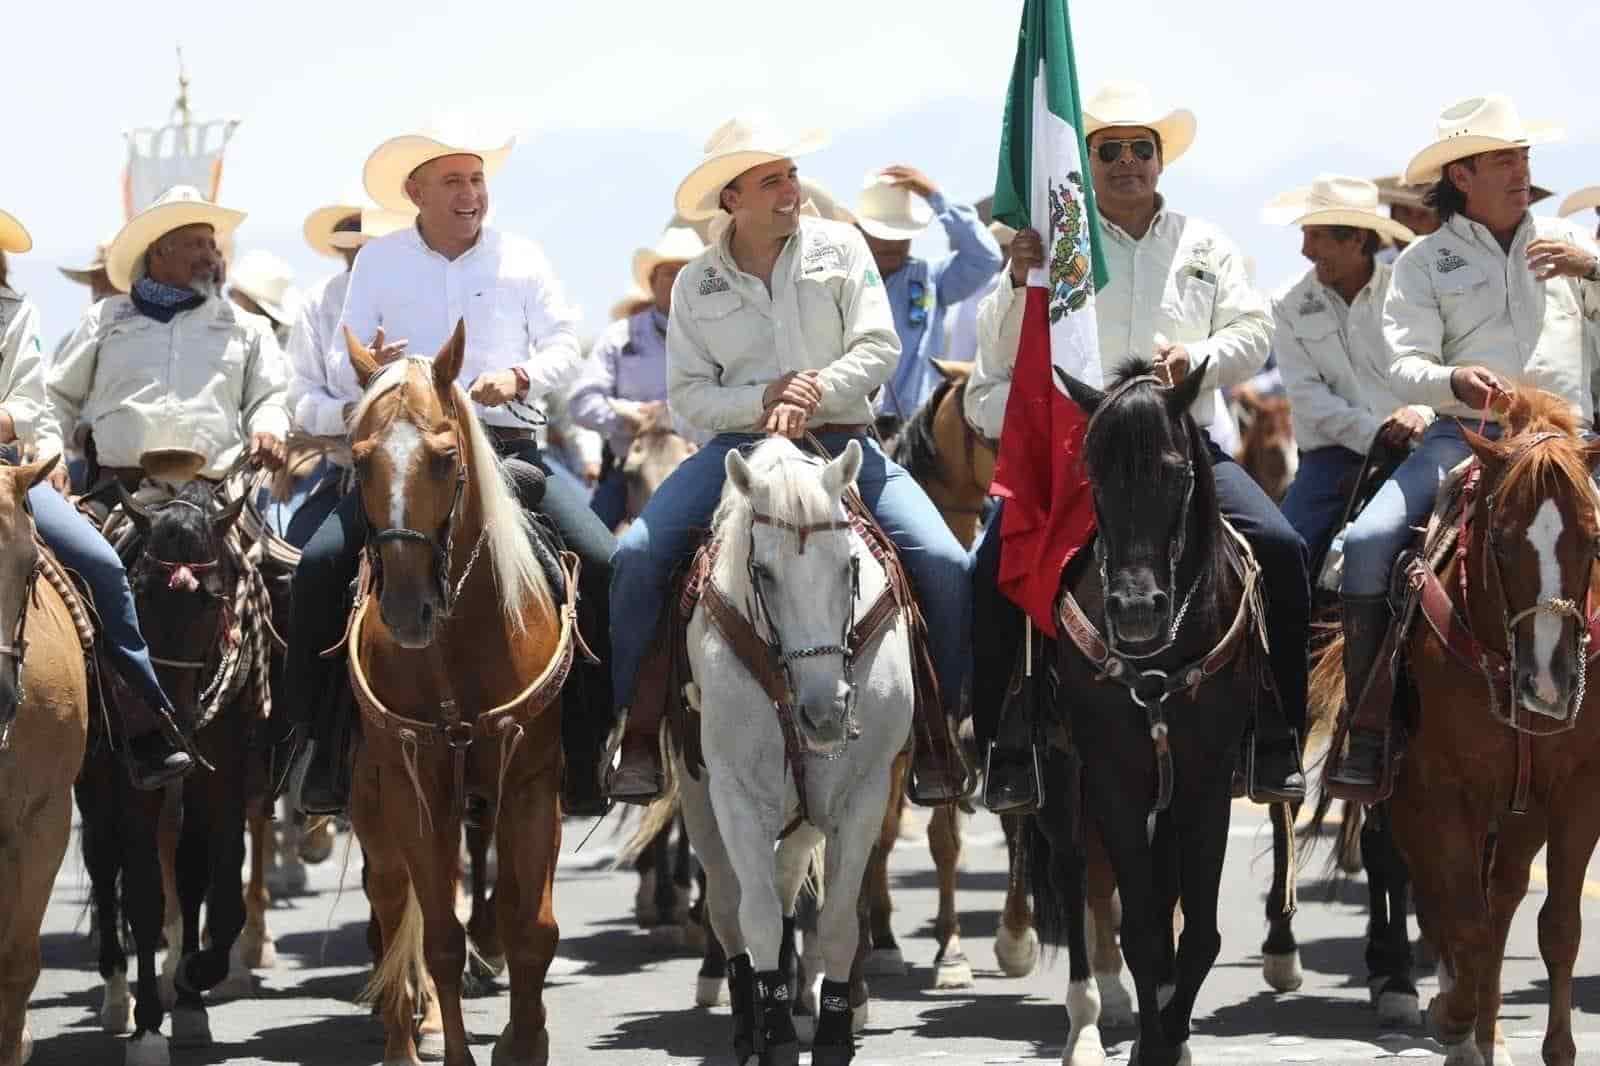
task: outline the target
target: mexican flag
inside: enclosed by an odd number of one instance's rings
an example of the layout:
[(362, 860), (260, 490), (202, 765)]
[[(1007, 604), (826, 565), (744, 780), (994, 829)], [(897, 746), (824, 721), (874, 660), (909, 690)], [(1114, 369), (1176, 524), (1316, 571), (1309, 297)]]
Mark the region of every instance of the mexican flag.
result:
[(1002, 552), (999, 582), (1002, 592), (1026, 611), (1043, 633), (1055, 636), (1054, 603), (1066, 565), (1087, 542), (1094, 529), (1093, 501), (1079, 455), (1087, 420), (1055, 379), (1055, 367), (1094, 387), (1103, 386), (1094, 307), (1094, 290), (1106, 280), (1087, 158), (1066, 0), (1026, 0), (1004, 120), (993, 209), (995, 217), (1014, 227), (1037, 229), (1044, 241), (1046, 264), (1030, 273), (1020, 342), (991, 491), (1007, 500), (1001, 526)]

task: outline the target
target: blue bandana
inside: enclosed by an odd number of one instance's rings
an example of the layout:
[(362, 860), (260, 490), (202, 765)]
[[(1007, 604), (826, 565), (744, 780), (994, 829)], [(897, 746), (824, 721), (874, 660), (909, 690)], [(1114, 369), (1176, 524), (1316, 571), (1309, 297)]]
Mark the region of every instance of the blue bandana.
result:
[(140, 312), (159, 322), (168, 322), (179, 312), (200, 306), (206, 300), (205, 296), (190, 289), (171, 286), (153, 280), (146, 276), (135, 280), (130, 296), (133, 302)]

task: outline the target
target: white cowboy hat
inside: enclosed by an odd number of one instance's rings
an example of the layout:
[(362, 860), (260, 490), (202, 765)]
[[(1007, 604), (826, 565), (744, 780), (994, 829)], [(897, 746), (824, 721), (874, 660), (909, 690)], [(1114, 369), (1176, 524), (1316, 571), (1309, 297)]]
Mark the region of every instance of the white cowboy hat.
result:
[(683, 180), (676, 191), (674, 201), (677, 212), (690, 221), (715, 217), (721, 211), (719, 197), (726, 185), (751, 168), (778, 160), (797, 157), (818, 150), (827, 143), (827, 134), (820, 130), (812, 130), (795, 135), (780, 129), (764, 118), (736, 117), (718, 127), (705, 142), (703, 159)]
[(58, 266), (59, 273), (75, 283), (87, 286), (92, 285), (94, 274), (106, 271), (106, 256), (110, 238), (96, 246), (92, 257), (81, 266)]
[(502, 166), (515, 144), (515, 136), (496, 146), (487, 146), (482, 139), (451, 132), (433, 131), (398, 136), (385, 141), (374, 150), (366, 162), (363, 174), (366, 192), (377, 205), (390, 211), (415, 213), (415, 206), (405, 194), (405, 182), (418, 168), (435, 159), (455, 155), (471, 155), (481, 159), (486, 177), (492, 177)]
[(1349, 226), (1371, 230), (1391, 240), (1409, 243), (1416, 239), (1414, 232), (1381, 212), (1379, 189), (1374, 182), (1358, 178), (1323, 173), (1308, 185), (1295, 188), (1274, 198), (1262, 211), (1262, 220), (1268, 224), (1298, 226)]
[(260, 250), (253, 250), (244, 254), (229, 267), (227, 280), (229, 289), (246, 295), (264, 311), (267, 316), (280, 325), (292, 325), (298, 312), (299, 297), (293, 286), (293, 269), (288, 263), (272, 253)]
[(0, 252), (24, 253), (32, 249), (32, 238), (20, 221), (6, 211), (0, 211)]
[(632, 263), (633, 280), (636, 287), (648, 294), (651, 290), (651, 277), (656, 267), (664, 263), (687, 263), (705, 250), (706, 245), (694, 229), (687, 227), (669, 227), (662, 233), (653, 246), (638, 248), (634, 253)]
[(1544, 122), (1523, 122), (1510, 98), (1500, 93), (1468, 99), (1450, 106), (1439, 115), (1436, 124), (1436, 139), (1413, 157), (1402, 175), (1402, 181), (1409, 185), (1425, 185), (1437, 182), (1447, 164), (1481, 153), (1509, 148), (1524, 147), (1561, 140), (1565, 134), (1561, 126)]
[(306, 244), (319, 254), (333, 258), (339, 258), (339, 248), (329, 240), (339, 225), (354, 216), (358, 216), (367, 205), (366, 197), (347, 190), (345, 195), (338, 200), (313, 210), (305, 219), (302, 231)]
[(1580, 189), (1566, 197), (1558, 208), (1558, 214), (1563, 217), (1574, 215), (1588, 208), (1600, 210), (1600, 184)]
[(856, 224), (869, 235), (884, 241), (912, 240), (933, 221), (933, 211), (924, 199), (907, 188), (893, 184), (893, 180), (880, 172), (872, 172), (867, 175), (854, 213)]
[(221, 207), (203, 198), (196, 188), (185, 185), (175, 185), (164, 192), (155, 202), (128, 221), (111, 241), (106, 253), (106, 269), (109, 280), (120, 291), (127, 292), (131, 289), (133, 268), (152, 243), (173, 230), (193, 224), (205, 224), (213, 227), (219, 248), (224, 248), (226, 239), (246, 217), (245, 213)]
[(1162, 112), (1154, 102), (1148, 87), (1133, 81), (1113, 81), (1105, 84), (1082, 107), (1086, 137), (1102, 129), (1112, 127), (1139, 127), (1151, 129), (1159, 136), (1162, 164), (1170, 166), (1190, 148), (1195, 138), (1197, 122), (1193, 113), (1185, 108)]
[(369, 205), (361, 211), (359, 230), (354, 231), (346, 229), (336, 230), (328, 238), (329, 245), (334, 249), (347, 250), (358, 249), (370, 240), (390, 234), (413, 224), (416, 214), (414, 208), (410, 213), (393, 212)]

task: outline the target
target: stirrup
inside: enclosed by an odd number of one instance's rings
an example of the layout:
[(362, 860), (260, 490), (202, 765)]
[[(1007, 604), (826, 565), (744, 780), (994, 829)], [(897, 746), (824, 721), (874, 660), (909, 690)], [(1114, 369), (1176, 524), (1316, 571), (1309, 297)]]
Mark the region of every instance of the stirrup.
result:
[(984, 806), (994, 814), (1032, 814), (1043, 806), (1045, 798), (1045, 789), (1037, 743), (1030, 742), (1027, 749), (1027, 771), (1031, 778), (1030, 799), (1021, 803), (1007, 804), (994, 795), (993, 756), (998, 744), (991, 739), (985, 753), (984, 772)]
[(1288, 730), (1290, 755), (1296, 768), (1293, 773), (1301, 779), (1298, 790), (1259, 790), (1256, 775), (1256, 758), (1258, 739), (1253, 729), (1247, 736), (1245, 743), (1245, 783), (1249, 799), (1254, 803), (1265, 805), (1280, 803), (1299, 803), (1305, 800), (1305, 784), (1303, 767), (1300, 766), (1298, 734), (1293, 730)]

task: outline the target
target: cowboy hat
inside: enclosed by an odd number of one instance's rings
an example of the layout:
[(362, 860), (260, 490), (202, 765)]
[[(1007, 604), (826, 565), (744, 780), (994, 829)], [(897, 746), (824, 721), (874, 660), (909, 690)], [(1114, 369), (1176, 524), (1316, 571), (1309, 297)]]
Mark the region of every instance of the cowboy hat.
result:
[(245, 213), (224, 208), (204, 199), (194, 186), (175, 185), (162, 194), (155, 202), (128, 221), (107, 247), (105, 268), (110, 281), (119, 291), (128, 292), (131, 287), (134, 266), (150, 245), (166, 234), (187, 225), (204, 224), (213, 227), (219, 247), (223, 246), (226, 238), (246, 217)]
[(720, 213), (720, 195), (725, 186), (749, 169), (767, 163), (800, 156), (818, 150), (827, 143), (827, 136), (822, 130), (811, 130), (795, 135), (780, 129), (764, 118), (736, 117), (717, 128), (705, 142), (703, 158), (678, 186), (674, 200), (677, 212), (688, 220), (709, 219)]
[(630, 317), (639, 311), (654, 305), (654, 297), (648, 290), (640, 287), (636, 284), (631, 284), (625, 295), (612, 305), (609, 311), (609, 320), (614, 321)]
[(1574, 215), (1589, 207), (1600, 211), (1600, 185), (1581, 188), (1565, 198), (1558, 209), (1558, 214), (1563, 217)]
[(342, 250), (353, 250), (361, 247), (370, 240), (390, 234), (411, 225), (416, 215), (415, 210), (408, 213), (390, 211), (370, 206), (361, 210), (359, 229), (339, 229), (330, 234), (328, 242), (332, 248)]
[(339, 258), (339, 248), (330, 241), (338, 226), (353, 216), (358, 216), (367, 205), (366, 196), (348, 189), (341, 199), (313, 210), (305, 219), (302, 231), (306, 244), (319, 254), (333, 258)]
[(892, 179), (880, 172), (871, 172), (866, 177), (861, 195), (853, 212), (856, 223), (867, 234), (884, 241), (911, 240), (931, 223), (934, 212), (924, 199), (903, 186), (894, 184)]
[(260, 250), (252, 250), (241, 256), (228, 270), (228, 288), (249, 297), (270, 319), (281, 325), (292, 325), (298, 312), (299, 297), (293, 287), (293, 269), (288, 263), (272, 253)]
[(1438, 181), (1446, 164), (1485, 152), (1552, 142), (1564, 139), (1564, 130), (1558, 125), (1542, 122), (1524, 123), (1509, 97), (1499, 94), (1468, 98), (1445, 109), (1436, 121), (1436, 139), (1415, 155), (1405, 169), (1401, 180), (1408, 185), (1427, 185)]
[[(1380, 203), (1387, 206), (1400, 206), (1431, 210), (1424, 200), (1426, 189), (1404, 185), (1399, 175), (1389, 175), (1372, 179), (1378, 188)], [(1535, 184), (1530, 187), (1530, 206), (1555, 195), (1552, 191)]]
[(1015, 228), (997, 220), (988, 223), (988, 231), (999, 246), (1007, 246), (1014, 240), (1018, 232)]
[(664, 263), (687, 263), (705, 250), (706, 245), (692, 228), (682, 227), (670, 227), (662, 232), (653, 246), (637, 248), (634, 253), (632, 263), (633, 280), (636, 287), (647, 293), (651, 291), (651, 277), (656, 267)]
[(1190, 148), (1195, 137), (1197, 122), (1193, 113), (1185, 109), (1174, 109), (1163, 113), (1154, 102), (1148, 87), (1132, 81), (1115, 81), (1104, 84), (1082, 107), (1086, 137), (1102, 129), (1113, 127), (1139, 127), (1151, 129), (1158, 135), (1163, 165), (1171, 165)]
[(139, 455), (139, 464), (148, 479), (173, 485), (182, 485), (194, 480), (209, 463), (207, 456), (188, 447), (152, 447)]
[(0, 210), (0, 252), (24, 253), (32, 249), (32, 238), (22, 223), (9, 213)]
[(432, 131), (427, 133), (407, 134), (391, 138), (378, 146), (366, 161), (363, 174), (365, 189), (373, 201), (383, 209), (404, 213), (415, 213), (415, 206), (405, 193), (405, 183), (418, 168), (435, 159), (456, 155), (474, 155), (482, 161), (485, 177), (492, 177), (502, 166), (515, 144), (515, 137), (511, 137), (498, 146), (484, 146), (480, 140), (453, 132)]
[(58, 266), (60, 273), (75, 283), (87, 286), (93, 285), (94, 274), (106, 272), (106, 254), (110, 239), (96, 246), (92, 258), (82, 266)]
[(1409, 244), (1417, 238), (1413, 231), (1381, 213), (1379, 189), (1375, 183), (1364, 179), (1323, 173), (1308, 185), (1295, 188), (1274, 198), (1262, 211), (1262, 220), (1269, 224), (1297, 226), (1348, 226), (1371, 230), (1388, 239)]

